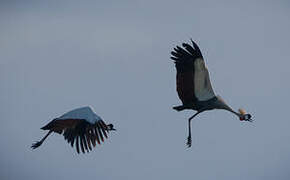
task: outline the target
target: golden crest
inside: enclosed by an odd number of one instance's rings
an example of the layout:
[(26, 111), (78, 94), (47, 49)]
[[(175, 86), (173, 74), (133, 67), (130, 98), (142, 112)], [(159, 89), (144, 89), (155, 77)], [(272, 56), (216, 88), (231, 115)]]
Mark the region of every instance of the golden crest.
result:
[(238, 111), (241, 113), (239, 114), (245, 115), (246, 113), (246, 111), (245, 110), (240, 108)]

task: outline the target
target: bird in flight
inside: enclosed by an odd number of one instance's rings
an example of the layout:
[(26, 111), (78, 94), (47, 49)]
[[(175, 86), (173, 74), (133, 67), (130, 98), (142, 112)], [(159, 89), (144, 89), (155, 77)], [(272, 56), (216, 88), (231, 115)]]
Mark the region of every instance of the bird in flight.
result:
[(234, 114), (242, 121), (248, 121), (252, 122), (251, 115), (246, 113), (244, 109), (239, 109), (238, 112), (234, 111), (230, 106), (226, 104), (224, 100), (219, 96), (214, 93), (210, 80), (208, 71), (205, 65), (204, 59), (200, 50), (197, 44), (191, 39), (193, 47), (187, 43), (182, 44), (183, 48), (177, 45), (171, 53), (171, 59), (174, 60), (175, 65), (177, 72), (176, 78), (177, 92), (179, 97), (182, 102), (182, 105), (173, 107), (174, 110), (181, 111), (187, 109), (198, 111), (188, 119), (188, 126), (189, 132), (187, 140), (187, 146), (191, 147), (192, 142), (191, 135), (191, 120), (196, 116), (201, 113), (205, 111), (216, 109), (223, 109), (228, 111)]
[(92, 146), (95, 147), (97, 142), (99, 144), (104, 141), (104, 137), (108, 138), (107, 132), (115, 130), (112, 124), (105, 124), (103, 120), (95, 113), (93, 111), (90, 107), (81, 107), (68, 112), (58, 118), (54, 119), (45, 126), (40, 129), (45, 130), (49, 130), (45, 137), (39, 141), (38, 141), (30, 147), (34, 149), (39, 147), (52, 132), (58, 133), (59, 134), (63, 134), (65, 140), (73, 146), (75, 143), (77, 153), (80, 153), (80, 148), (83, 153), (88, 152), (92, 150)]

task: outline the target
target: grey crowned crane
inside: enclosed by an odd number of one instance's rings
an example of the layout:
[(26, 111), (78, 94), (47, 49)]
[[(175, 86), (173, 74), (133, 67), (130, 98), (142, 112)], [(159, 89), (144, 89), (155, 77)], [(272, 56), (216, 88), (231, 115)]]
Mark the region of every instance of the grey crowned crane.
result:
[(242, 121), (248, 121), (252, 122), (251, 115), (246, 113), (243, 109), (239, 109), (238, 112), (235, 111), (228, 105), (225, 102), (221, 97), (215, 94), (210, 83), (209, 74), (206, 66), (201, 52), (199, 48), (195, 42), (191, 40), (193, 47), (187, 43), (182, 44), (183, 48), (177, 45), (171, 53), (171, 59), (174, 60), (175, 65), (177, 72), (176, 78), (177, 92), (179, 97), (182, 102), (182, 105), (173, 107), (174, 110), (181, 111), (187, 109), (198, 111), (188, 119), (188, 128), (189, 134), (187, 140), (187, 146), (191, 147), (192, 142), (191, 135), (191, 120), (196, 116), (201, 113), (205, 111), (216, 109), (223, 109), (228, 111), (234, 114)]
[(112, 124), (105, 124), (103, 120), (95, 113), (93, 111), (90, 107), (81, 107), (68, 112), (58, 118), (54, 119), (45, 126), (40, 129), (45, 130), (50, 130), (43, 139), (32, 144), (31, 148), (35, 149), (39, 147), (52, 132), (60, 134), (64, 133), (63, 134), (65, 140), (73, 146), (75, 143), (77, 153), (80, 153), (80, 148), (83, 153), (88, 152), (92, 150), (92, 146), (95, 147), (97, 142), (99, 144), (105, 140), (103, 139), (108, 138), (107, 132), (115, 130)]

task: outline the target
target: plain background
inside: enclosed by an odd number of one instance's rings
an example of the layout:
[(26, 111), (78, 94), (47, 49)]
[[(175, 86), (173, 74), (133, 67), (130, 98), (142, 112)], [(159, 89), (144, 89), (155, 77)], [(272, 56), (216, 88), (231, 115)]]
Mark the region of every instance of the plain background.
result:
[[(165, 179), (169, 180), (184, 179), (209, 180), (215, 179), (232, 180), (258, 180), (286, 180), (290, 179), (289, 83), (290, 35), (290, 4), (288, 0), (266, 1), (206, 1), (157, 1), (153, 0), (141, 1), (62, 1), (58, 0), (44, 1), (0, 1), (0, 116), (1, 120), (0, 133), (0, 179), (97, 179), (108, 180), (117, 179), (132, 180)], [(195, 112), (191, 111), (175, 112), (172, 107), (181, 103), (176, 92), (174, 63), (169, 59), (172, 48), (184, 42), (189, 42), (190, 38), (194, 39), (200, 46), (206, 61), (215, 93), (221, 95), (233, 109), (243, 108), (253, 115), (254, 123), (241, 122), (232, 114), (219, 110), (203, 113), (196, 117), (192, 123), (193, 133), (193, 147), (186, 149), (187, 119)], [(113, 123), (117, 129), (103, 145), (97, 147), (89, 154), (79, 155), (57, 134), (51, 135), (39, 149), (30, 150), (31, 143), (42, 138), (47, 133), (39, 129), (51, 120), (72, 109), (89, 105), (108, 123)]]

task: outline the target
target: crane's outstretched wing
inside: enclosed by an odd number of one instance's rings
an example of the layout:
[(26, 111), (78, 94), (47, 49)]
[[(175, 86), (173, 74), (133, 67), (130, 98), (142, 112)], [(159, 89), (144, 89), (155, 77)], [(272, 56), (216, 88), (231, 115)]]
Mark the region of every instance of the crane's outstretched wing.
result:
[(194, 107), (196, 101), (205, 101), (215, 97), (215, 95), (210, 82), (209, 75), (208, 71), (205, 65), (202, 54), (199, 48), (196, 43), (191, 40), (193, 47), (186, 43), (181, 44), (184, 48), (177, 46), (171, 53), (173, 57), (170, 58), (174, 60), (177, 71), (176, 82), (178, 95), (184, 105), (193, 105)]
[(91, 148), (96, 146), (96, 142), (99, 144), (104, 141), (105, 138), (108, 138), (107, 133), (109, 132), (109, 128), (107, 126), (103, 121), (104, 120), (99, 120), (92, 124), (86, 120), (84, 119), (55, 119), (49, 123), (45, 126), (40, 129), (46, 130), (50, 130), (57, 133), (62, 134), (62, 132), (65, 139), (73, 147), (74, 143), (75, 144), (77, 152), (80, 153), (80, 148), (83, 153), (88, 152), (92, 150), (93, 149)]

